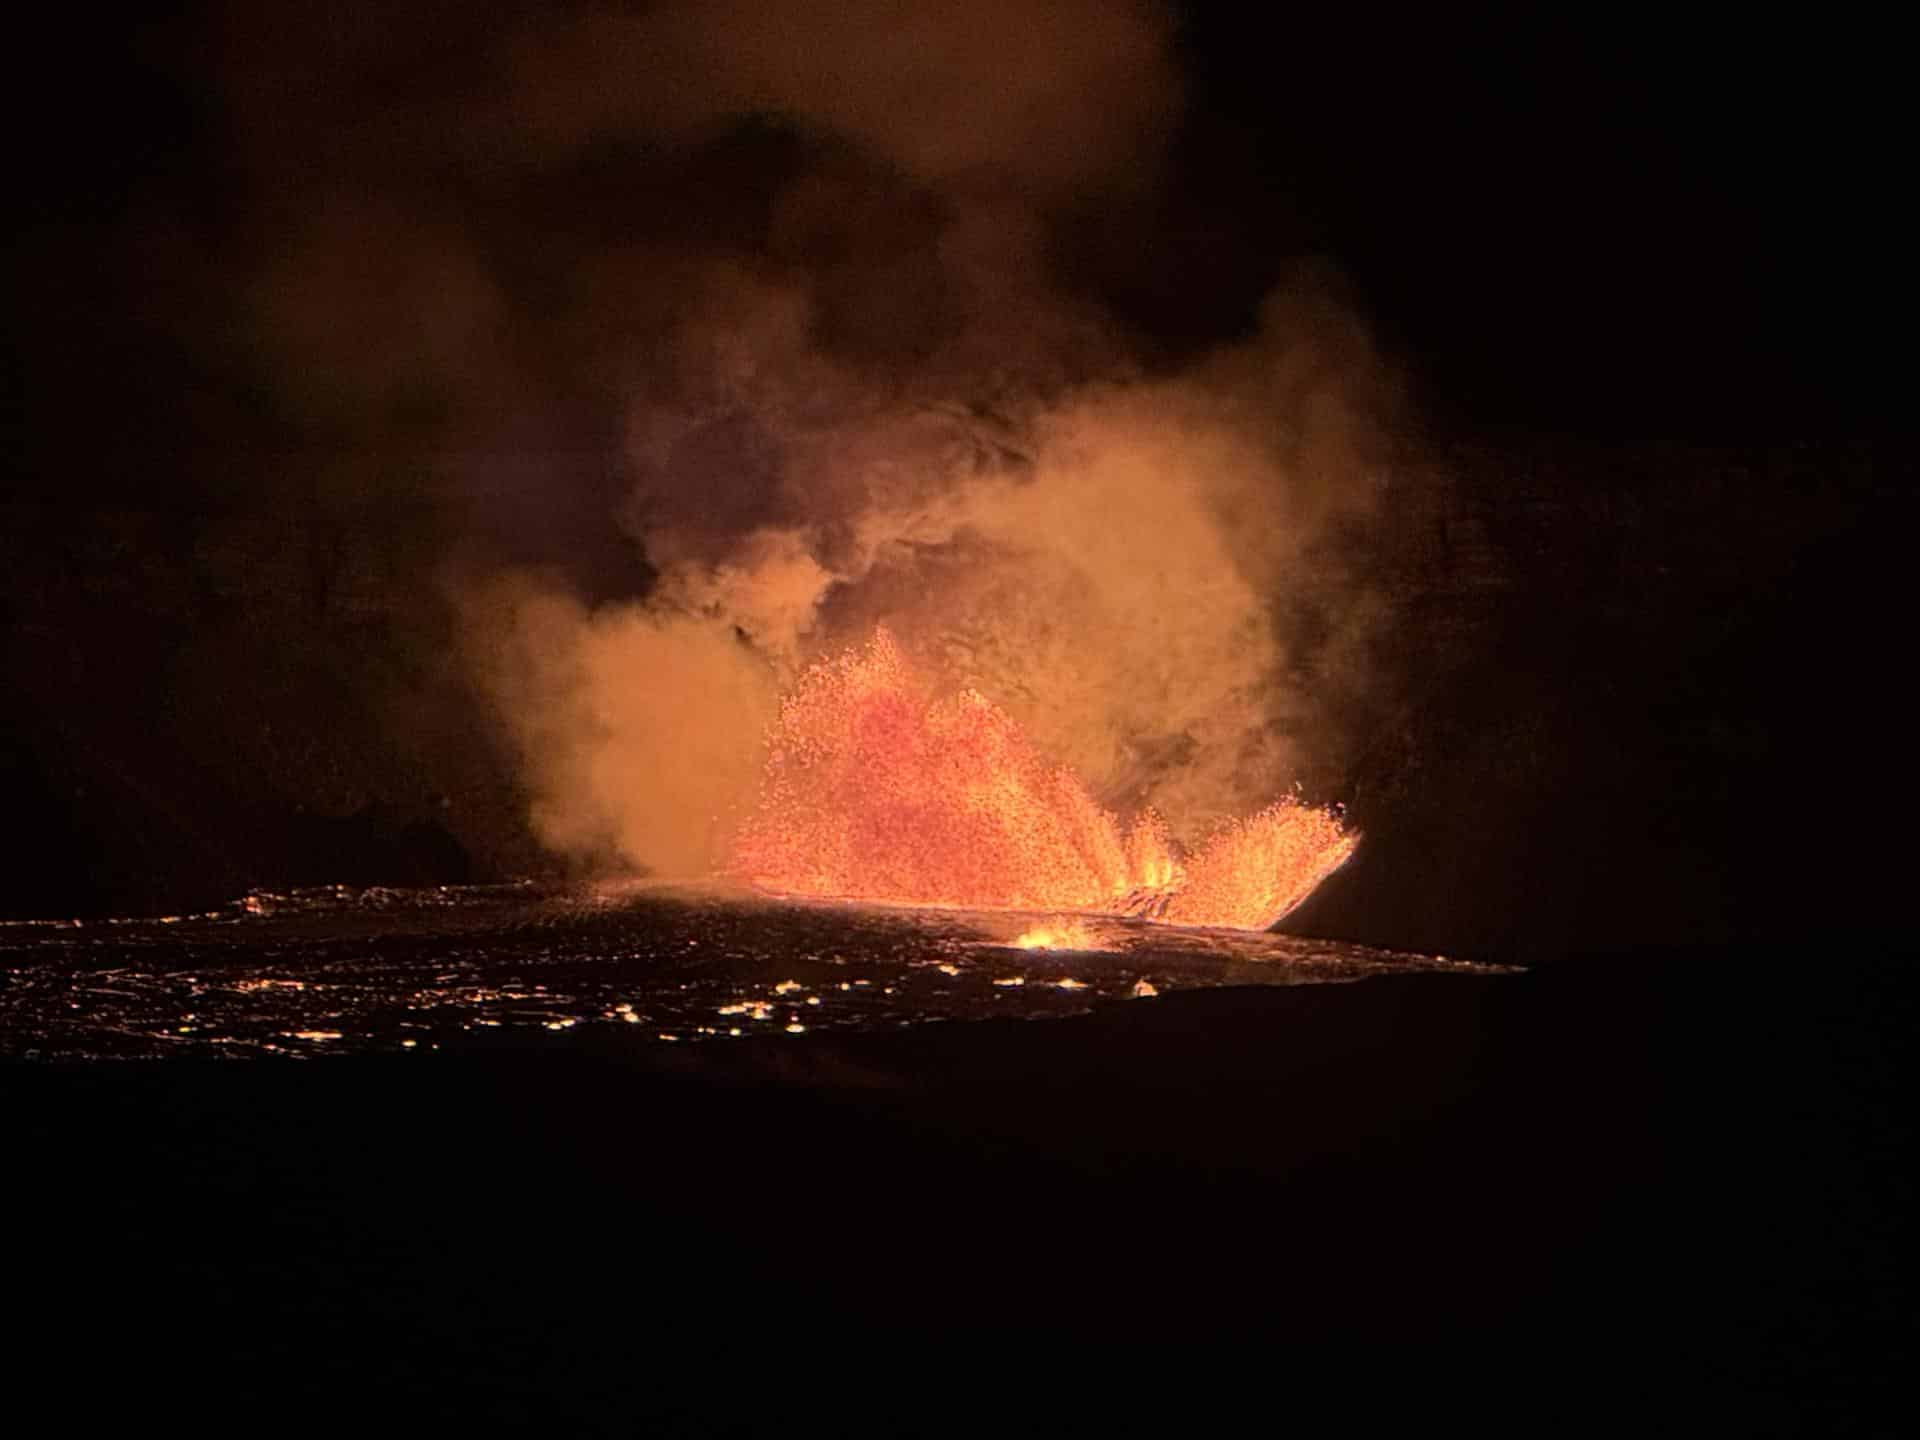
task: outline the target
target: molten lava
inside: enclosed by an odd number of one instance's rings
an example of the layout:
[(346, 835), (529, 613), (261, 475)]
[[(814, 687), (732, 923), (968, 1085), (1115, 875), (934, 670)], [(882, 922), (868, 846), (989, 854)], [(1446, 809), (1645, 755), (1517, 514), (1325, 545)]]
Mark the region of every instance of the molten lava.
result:
[(1216, 833), (1190, 855), (1182, 855), (1158, 814), (1145, 810), (1125, 829), (1070, 770), (1049, 764), (1008, 715), (975, 691), (939, 700), (925, 694), (884, 628), (864, 648), (812, 666), (785, 700), (770, 737), (758, 808), (737, 835), (729, 868), (746, 882), (775, 893), (936, 906), (1129, 914), (1177, 925), (1261, 929), (1282, 918), (1352, 854), (1358, 842), (1334, 813), (1285, 799)]
[(1061, 917), (1029, 929), (1011, 942), (1012, 948), (1035, 950), (1099, 950), (1107, 948), (1083, 920)]

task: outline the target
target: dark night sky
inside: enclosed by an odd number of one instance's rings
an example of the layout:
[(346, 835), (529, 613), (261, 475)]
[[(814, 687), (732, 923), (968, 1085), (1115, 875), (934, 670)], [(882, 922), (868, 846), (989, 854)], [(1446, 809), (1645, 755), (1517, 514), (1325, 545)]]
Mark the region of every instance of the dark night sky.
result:
[[(1248, 327), (1257, 300), (1300, 255), (1331, 256), (1351, 280), (1371, 322), (1442, 408), (1469, 421), (1702, 439), (1818, 438), (1847, 427), (1904, 428), (1884, 348), (1896, 342), (1911, 298), (1903, 210), (1900, 78), (1886, 38), (1866, 28), (1580, 18), (1406, 17), (1351, 7), (1274, 18), (1236, 6), (1188, 5), (1177, 40), (1189, 90), (1166, 180), (1139, 215), (1098, 208), (1061, 239), (1062, 266), (1146, 331), (1173, 346), (1203, 344)], [(56, 18), (48, 37), (18, 51), (10, 83), (11, 275), (27, 323), (16, 329), (14, 392), (37, 439), (58, 428), (51, 415), (97, 417), (105, 394), (117, 413), (193, 428), (154, 375), (219, 365), (216, 318), (190, 287), (212, 285), (202, 266), (249, 249), (316, 184), (309, 156), (294, 155), (267, 187), (243, 173), (226, 90), (246, 55), (221, 54), (217, 8), (120, 30)], [(522, 16), (512, 7), (459, 7), (462, 23), (415, 5), (384, 71), (362, 79), (374, 105), (442, 95), (472, 50)], [(539, 197), (550, 223), (618, 226), (617, 187), (577, 165)], [(428, 163), (416, 168), (423, 188), (452, 185)]]
[[(1729, 939), (1727, 916), (1791, 871), (1745, 835), (1802, 747), (1838, 738), (1821, 704), (1775, 693), (1776, 658), (1854, 631), (1792, 689), (1846, 695), (1881, 642), (1856, 632), (1877, 601), (1848, 550), (1864, 494), (1889, 492), (1911, 453), (1902, 351), (1912, 330), (1901, 78), (1889, 36), (1831, 21), (1530, 20), (1321, 7), (1277, 20), (1260, 6), (1185, 6), (1175, 42), (1187, 93), (1157, 182), (1054, 204), (1044, 247), (1054, 286), (1135, 334), (1147, 365), (1170, 365), (1251, 330), (1260, 297), (1305, 267), (1339, 288), (1407, 379), (1421, 435), (1525, 456), (1571, 507), (1642, 504), (1687, 445), (1738, 456), (1731, 509), (1600, 537), (1564, 518), (1538, 542), (1501, 538), (1524, 581), (1479, 654), (1404, 714), (1423, 765), (1485, 776), (1505, 761), (1448, 748), (1480, 732), (1485, 677), (1527, 675), (1514, 704), (1544, 716), (1537, 743), (1562, 755), (1472, 823), (1511, 834), (1446, 886), (1492, 887), (1453, 905), (1522, 919), (1442, 924), (1412, 900), (1394, 941), (1467, 946), (1560, 943), (1633, 869), (1621, 856), (1657, 830), (1679, 876), (1614, 938)], [(579, 456), (567, 497), (492, 518), (497, 543), (566, 552), (585, 576), (631, 564), (604, 518), (620, 487), (595, 458), (611, 444), (603, 336), (567, 320), (567, 275), (626, 244), (761, 246), (769, 200), (798, 168), (836, 165), (836, 141), (764, 118), (684, 151), (613, 137), (542, 163), (461, 114), (498, 41), (540, 7), (402, 6), (384, 34), (308, 6), (263, 29), (209, 6), (122, 28), (69, 9), (13, 52), (8, 80), (7, 671), (14, 702), (5, 744), (17, 826), (43, 836), (41, 863), (10, 881), (1, 910), (27, 914), (221, 897), (249, 883), (336, 878), (344, 855), (382, 879), (486, 873), (524, 863), (481, 723), (440, 708), (341, 697), (416, 693), (435, 684), (445, 622), (392, 596), (430, 593), (434, 562), (467, 523), (384, 479), (496, 418), (500, 397), (457, 323), (393, 349), (375, 304), (340, 375), (298, 372), (272, 356), (260, 322), (326, 328), (300, 307), (274, 309), (275, 257), (297, 252), (304, 219), (349, 201), (425, 237), (393, 284), (451, 285), (434, 237), (471, 234), (508, 313), (525, 445)], [(1524, 903), (1499, 879), (1553, 790), (1584, 771), (1585, 804), (1618, 780), (1684, 796), (1605, 817)], [(1755, 558), (1721, 558), (1733, 579), (1663, 591), (1655, 578), (1723, 533)], [(880, 226), (911, 256), (917, 205), (938, 204), (908, 186)], [(1498, 476), (1470, 486), (1471, 503), (1508, 515)], [(227, 769), (242, 729), (261, 758), (244, 780)], [(1857, 823), (1859, 779), (1840, 779), (1829, 802)], [(1452, 844), (1428, 814), (1405, 830), (1430, 848)], [(349, 231), (315, 241), (351, 270)], [(1402, 752), (1376, 790), (1411, 783)], [(1614, 565), (1606, 590), (1566, 579)], [(346, 619), (302, 631), (303, 606)], [(1561, 816), (1549, 837), (1591, 831)]]
[(1870, 32), (1765, 25), (1578, 19), (1483, 20), (1437, 15), (1411, 25), (1354, 15), (1321, 29), (1306, 19), (1278, 84), (1268, 68), (1268, 49), (1205, 19), (1196, 27), (1204, 94), (1228, 129), (1245, 124), (1263, 171), (1312, 218), (1315, 236), (1355, 274), (1377, 322), (1448, 404), (1477, 419), (1617, 432), (1752, 438), (1773, 419), (1806, 432), (1885, 415), (1894, 393), (1877, 338), (1893, 333), (1906, 291), (1904, 247), (1894, 234), (1901, 146), (1897, 81)]

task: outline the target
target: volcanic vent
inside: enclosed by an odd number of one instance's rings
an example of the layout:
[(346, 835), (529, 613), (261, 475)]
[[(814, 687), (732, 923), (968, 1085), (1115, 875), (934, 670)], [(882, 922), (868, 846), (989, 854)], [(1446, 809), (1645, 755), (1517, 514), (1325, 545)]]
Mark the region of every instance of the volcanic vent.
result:
[(883, 627), (865, 647), (813, 664), (785, 699), (770, 735), (758, 807), (736, 837), (728, 868), (740, 879), (775, 894), (970, 908), (1033, 909), (1136, 915), (1170, 924), (1262, 929), (1281, 919), (1352, 855), (1358, 842), (1336, 812), (1285, 799), (1215, 832), (1191, 854), (1181, 854), (1160, 817), (1148, 808), (1123, 825), (1069, 768), (1050, 764), (1009, 715), (975, 690), (938, 698), (924, 687)]

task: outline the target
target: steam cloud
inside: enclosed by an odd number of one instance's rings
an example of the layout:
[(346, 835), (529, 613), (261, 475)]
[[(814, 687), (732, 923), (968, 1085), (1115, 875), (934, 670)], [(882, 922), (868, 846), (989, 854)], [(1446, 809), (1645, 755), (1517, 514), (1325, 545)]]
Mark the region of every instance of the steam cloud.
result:
[[(259, 157), (294, 152), (343, 185), (262, 268), (261, 327), (315, 416), (345, 408), (399, 432), (430, 411), (432, 466), (468, 516), (449, 577), (467, 662), (520, 758), (537, 835), (559, 853), (673, 873), (705, 869), (753, 795), (760, 738), (785, 684), (815, 655), (861, 641), (884, 620), (921, 671), (989, 694), (1112, 806), (1155, 805), (1186, 840), (1283, 792), (1323, 741), (1293, 675), (1294, 614), (1318, 606), (1323, 628), (1365, 623), (1321, 545), (1376, 505), (1376, 422), (1389, 390), (1361, 331), (1324, 288), (1305, 281), (1269, 297), (1255, 335), (1171, 372), (1062, 266), (1062, 233), (1149, 205), (1183, 90), (1170, 17), (1152, 4), (1093, 0), (715, 2), (532, 16), (451, 66), (444, 93), (395, 105), (369, 101), (374, 52), (408, 47), (391, 33), (334, 34), (282, 74), (251, 57), (259, 93), (237, 97)], [(531, 229), (546, 186), (593, 197), (594, 233)], [(391, 202), (445, 170), (504, 202)], [(329, 63), (361, 87), (296, 82)]]

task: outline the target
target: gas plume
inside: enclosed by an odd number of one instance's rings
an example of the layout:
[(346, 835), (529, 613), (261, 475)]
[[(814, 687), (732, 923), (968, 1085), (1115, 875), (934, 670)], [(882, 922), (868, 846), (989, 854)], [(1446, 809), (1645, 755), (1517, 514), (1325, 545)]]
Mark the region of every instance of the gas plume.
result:
[[(1354, 349), (1332, 362), (1283, 331), (1294, 311), (1276, 306), (1267, 335), (1185, 377), (1094, 382), (1001, 408), (876, 390), (787, 338), (702, 331), (700, 353), (754, 359), (724, 379), (725, 405), (704, 412), (644, 403), (632, 422), (633, 525), (658, 576), (644, 601), (594, 612), (531, 584), (509, 606), (510, 648), (539, 658), (535, 682), (495, 686), (530, 764), (541, 832), (564, 851), (612, 837), (621, 858), (657, 869), (667, 857), (714, 863), (720, 836), (750, 803), (754, 739), (774, 717), (773, 700), (815, 655), (863, 640), (879, 622), (942, 689), (977, 691), (1005, 709), (1051, 761), (1071, 767), (1106, 805), (1158, 810), (1184, 842), (1284, 793), (1303, 763), (1302, 738), (1287, 731), (1288, 601), (1302, 598), (1293, 568), (1333, 521), (1365, 513), (1372, 491)], [(677, 797), (662, 804), (659, 785), (608, 780), (671, 773)], [(676, 729), (700, 732), (704, 748), (665, 744)], [(743, 759), (715, 755), (722, 736)]]
[[(1297, 566), (1334, 524), (1368, 512), (1376, 483), (1369, 439), (1384, 385), (1360, 330), (1321, 289), (1305, 284), (1270, 297), (1255, 335), (1176, 373), (1152, 370), (1098, 305), (1059, 282), (1048, 249), (1060, 209), (1147, 186), (1180, 87), (1159, 12), (1134, 6), (920, 6), (902, 26), (887, 7), (847, 3), (823, 7), (667, 6), (634, 18), (587, 17), (550, 44), (516, 50), (515, 103), (545, 143), (572, 144), (612, 126), (694, 145), (749, 108), (793, 116), (834, 141), (768, 191), (762, 253), (656, 255), (661, 274), (611, 292), (657, 327), (649, 354), (626, 356), (619, 464), (627, 489), (620, 519), (651, 579), (629, 602), (588, 606), (564, 582), (523, 577), (466, 608), (488, 684), (523, 758), (537, 830), (552, 847), (660, 870), (711, 866), (751, 804), (760, 738), (783, 691), (815, 657), (861, 642), (882, 622), (936, 687), (982, 693), (1108, 806), (1157, 811), (1184, 843), (1287, 792), (1310, 742), (1289, 719), (1289, 614), (1310, 596)], [(645, 86), (634, 77), (658, 73), (699, 79)]]
[(980, 692), (1116, 812), (1156, 811), (1183, 845), (1285, 794), (1340, 741), (1301, 667), (1303, 640), (1364, 672), (1366, 606), (1339, 557), (1378, 505), (1377, 418), (1391, 394), (1360, 327), (1311, 274), (1277, 288), (1241, 337), (1196, 357), (1133, 334), (1099, 278), (1075, 270), (1076, 237), (1103, 231), (1109, 256), (1166, 228), (1159, 166), (1179, 132), (1184, 85), (1173, 14), (1148, 0), (707, 1), (634, 7), (537, 7), (451, 47), (445, 9), (286, 34), (233, 11), (225, 23), (237, 167), (269, 198), (297, 166), (310, 206), (264, 200), (246, 333), (283, 374), (274, 396), (300, 424), (339, 436), (344, 453), (402, 458), (355, 486), (424, 484), (453, 542), (446, 573), (465, 667), (517, 762), (533, 830), (557, 854), (665, 873), (712, 867), (754, 801), (763, 741), (782, 693), (818, 658), (864, 642), (882, 622), (931, 687)]
[(677, 875), (705, 871), (727, 838), (728, 802), (752, 784), (759, 767), (759, 721), (773, 703), (772, 674), (724, 626), (702, 618), (627, 608), (593, 611), (527, 576), (507, 576), (470, 599), (476, 631), (490, 642), (474, 656), (530, 768), (533, 825), (555, 851), (599, 865), (626, 865)]

